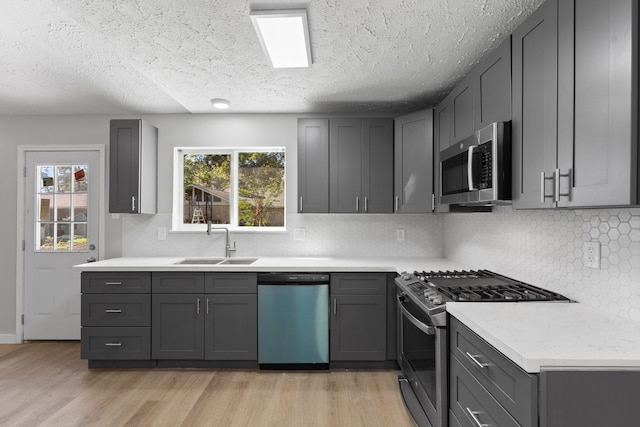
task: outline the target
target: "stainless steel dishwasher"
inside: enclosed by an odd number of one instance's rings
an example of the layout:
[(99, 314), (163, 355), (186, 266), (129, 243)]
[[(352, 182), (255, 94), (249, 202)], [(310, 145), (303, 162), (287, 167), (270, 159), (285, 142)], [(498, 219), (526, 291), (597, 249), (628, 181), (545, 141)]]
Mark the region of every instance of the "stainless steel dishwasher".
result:
[(329, 273), (258, 273), (258, 361), (262, 369), (327, 369), (329, 361)]

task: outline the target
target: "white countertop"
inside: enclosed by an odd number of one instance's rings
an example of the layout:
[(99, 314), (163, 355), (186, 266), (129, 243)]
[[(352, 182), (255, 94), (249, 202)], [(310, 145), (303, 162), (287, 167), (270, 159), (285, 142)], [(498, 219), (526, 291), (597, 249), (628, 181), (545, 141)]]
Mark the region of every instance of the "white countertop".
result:
[(640, 323), (614, 315), (580, 303), (523, 302), (517, 303), (447, 303), (446, 310), (526, 371), (530, 373), (536, 373), (542, 370), (579, 367), (623, 368), (640, 368)]
[(254, 263), (247, 265), (175, 265), (186, 257), (121, 257), (73, 266), (75, 270), (88, 271), (214, 271), (295, 272), (399, 272), (419, 270), (442, 270), (469, 269), (468, 266), (442, 258), (431, 258), (381, 257), (345, 258), (323, 257), (259, 257)]

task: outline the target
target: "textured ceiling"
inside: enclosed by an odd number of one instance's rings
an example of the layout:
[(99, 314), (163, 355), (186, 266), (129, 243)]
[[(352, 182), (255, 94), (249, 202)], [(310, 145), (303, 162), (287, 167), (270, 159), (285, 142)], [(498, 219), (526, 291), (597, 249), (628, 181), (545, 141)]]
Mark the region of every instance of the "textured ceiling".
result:
[[(257, 112), (348, 112), (397, 113), (415, 111), (435, 104), (489, 51), (494, 48), (540, 4), (543, 0), (313, 0), (304, 2), (280, 1), (204, 0), (3, 0), (0, 18), (0, 114), (104, 114), (214, 112), (209, 99), (218, 97), (230, 99), (232, 106), (228, 112)], [(264, 56), (249, 17), (250, 9), (293, 8), (306, 7), (308, 12), (313, 61), (310, 69), (272, 69)]]

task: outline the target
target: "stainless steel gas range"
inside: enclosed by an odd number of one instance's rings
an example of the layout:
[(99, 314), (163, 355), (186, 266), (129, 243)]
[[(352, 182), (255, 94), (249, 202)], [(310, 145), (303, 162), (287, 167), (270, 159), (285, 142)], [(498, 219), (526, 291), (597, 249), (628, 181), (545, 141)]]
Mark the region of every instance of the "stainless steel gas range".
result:
[(446, 302), (494, 302), (569, 301), (569, 299), (559, 294), (500, 275), (487, 270), (472, 271), (442, 271), (403, 273), (396, 278), (397, 291), (399, 339), (398, 360), (402, 373), (399, 379), (400, 388), (406, 405), (418, 426), (446, 427), (448, 423), (448, 370), (447, 366), (448, 354)]

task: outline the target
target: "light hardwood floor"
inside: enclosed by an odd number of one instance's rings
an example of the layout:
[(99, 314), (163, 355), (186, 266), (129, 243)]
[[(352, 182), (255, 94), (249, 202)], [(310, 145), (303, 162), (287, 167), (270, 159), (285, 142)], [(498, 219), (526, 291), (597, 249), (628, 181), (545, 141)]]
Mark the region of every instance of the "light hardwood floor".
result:
[(79, 342), (31, 342), (19, 345), (0, 345), (0, 426), (287, 426), (414, 426), (403, 405), (397, 383), (397, 371), (269, 371), (197, 369), (98, 369), (88, 370), (86, 361), (80, 359)]

